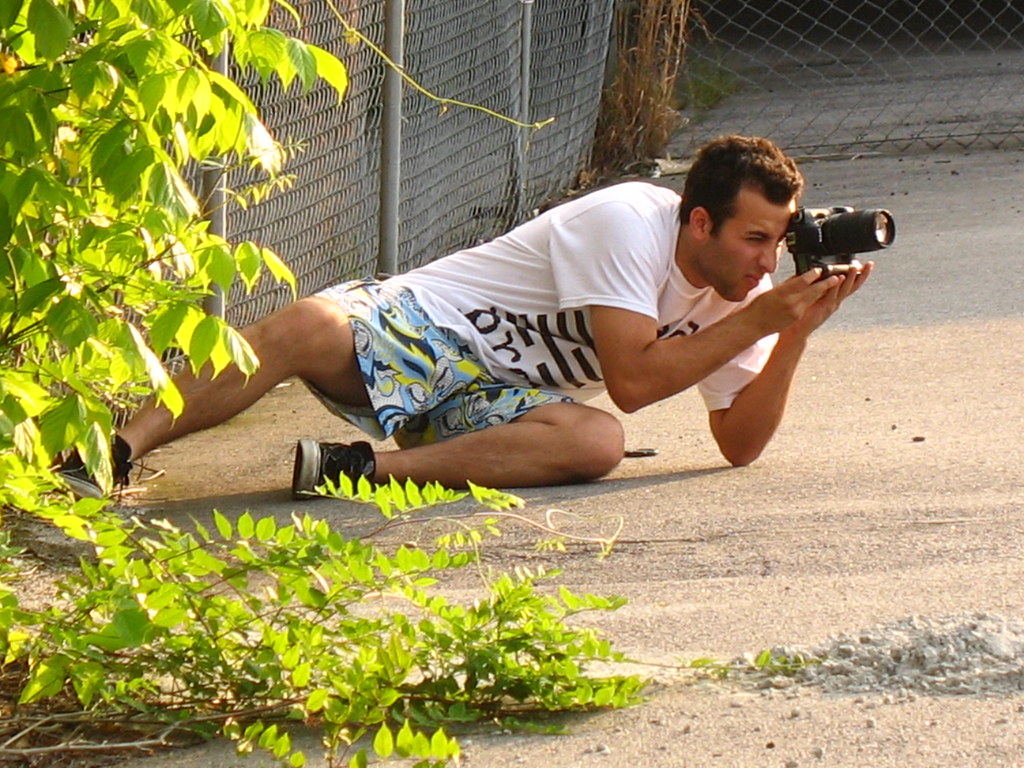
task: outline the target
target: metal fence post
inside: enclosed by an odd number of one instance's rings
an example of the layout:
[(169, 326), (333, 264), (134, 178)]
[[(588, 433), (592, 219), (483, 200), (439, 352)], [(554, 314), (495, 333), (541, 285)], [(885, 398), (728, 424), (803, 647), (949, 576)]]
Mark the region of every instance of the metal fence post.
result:
[[(530, 117), (532, 50), (532, 33), (534, 0), (521, 0), (520, 53), (520, 88), (518, 121), (524, 124), (530, 123)], [(530, 133), (526, 127), (517, 127), (516, 164), (515, 215), (518, 219), (525, 213), (526, 187), (528, 169), (527, 152)]]
[[(201, 193), (205, 211), (204, 216), (210, 222), (209, 233), (227, 239), (226, 180), (226, 171), (222, 158), (207, 159), (201, 173)], [(223, 318), (226, 310), (225, 293), (221, 286), (214, 284), (210, 294), (203, 300), (205, 313)], [(211, 63), (211, 69), (224, 76), (228, 75), (228, 47), (230, 43), (226, 41), (221, 51), (216, 55)]]
[(398, 270), (399, 210), (401, 191), (401, 159), (402, 81), (400, 73), (395, 69), (404, 67), (404, 0), (388, 0), (385, 4), (385, 17), (384, 50), (395, 66), (386, 66), (382, 94), (381, 155), (379, 217), (378, 273), (395, 274)]

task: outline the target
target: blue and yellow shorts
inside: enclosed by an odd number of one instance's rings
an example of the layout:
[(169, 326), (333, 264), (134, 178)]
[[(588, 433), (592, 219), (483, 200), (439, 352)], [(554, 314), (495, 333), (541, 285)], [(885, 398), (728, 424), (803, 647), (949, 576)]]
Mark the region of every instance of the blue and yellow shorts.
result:
[(357, 359), (371, 403), (370, 408), (356, 408), (333, 401), (310, 385), (311, 390), (332, 411), (377, 439), (392, 437), (401, 448), (430, 443), (514, 420), (536, 407), (557, 402), (573, 402), (569, 396), (540, 389), (512, 385), (495, 379), (466, 343), (450, 331), (435, 325), (409, 289), (370, 279), (336, 285), (317, 294), (338, 304), (348, 314), (354, 334)]

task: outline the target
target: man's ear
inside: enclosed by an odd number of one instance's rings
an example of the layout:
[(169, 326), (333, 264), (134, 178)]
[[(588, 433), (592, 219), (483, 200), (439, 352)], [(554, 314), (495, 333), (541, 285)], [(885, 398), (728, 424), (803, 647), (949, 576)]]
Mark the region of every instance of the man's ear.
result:
[(714, 225), (712, 218), (708, 210), (703, 207), (696, 207), (691, 210), (689, 218), (689, 226), (692, 236), (698, 240), (709, 240), (713, 233)]

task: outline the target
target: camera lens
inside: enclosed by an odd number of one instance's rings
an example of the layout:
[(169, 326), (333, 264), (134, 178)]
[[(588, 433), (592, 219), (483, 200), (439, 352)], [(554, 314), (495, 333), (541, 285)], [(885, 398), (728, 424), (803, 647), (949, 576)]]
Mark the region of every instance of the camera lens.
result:
[(848, 211), (834, 214), (822, 222), (822, 242), (825, 254), (847, 254), (867, 252), (886, 247), (892, 243), (895, 235), (895, 227), (893, 217), (888, 211), (881, 209), (874, 210)]
[(877, 242), (882, 246), (886, 246), (892, 243), (895, 234), (894, 221), (890, 213), (884, 210), (877, 210), (875, 213), (875, 237)]

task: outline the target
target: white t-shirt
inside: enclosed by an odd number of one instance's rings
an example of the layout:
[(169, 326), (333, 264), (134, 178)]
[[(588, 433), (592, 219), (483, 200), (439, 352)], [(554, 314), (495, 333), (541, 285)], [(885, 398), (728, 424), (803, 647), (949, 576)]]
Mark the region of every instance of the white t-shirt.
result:
[[(606, 389), (590, 333), (590, 306), (599, 305), (629, 310), (657, 319), (660, 337), (696, 333), (735, 311), (772, 286), (769, 275), (741, 302), (728, 302), (710, 288), (697, 289), (686, 280), (675, 262), (681, 200), (677, 192), (645, 182), (625, 182), (605, 188), (551, 209), (490, 242), (458, 252), (390, 279), (410, 288), (436, 324), (453, 330), (473, 348), (492, 374), (500, 380), (557, 391), (584, 400)], [(774, 334), (761, 340), (697, 384), (709, 410), (725, 409), (763, 367), (776, 341)]]

